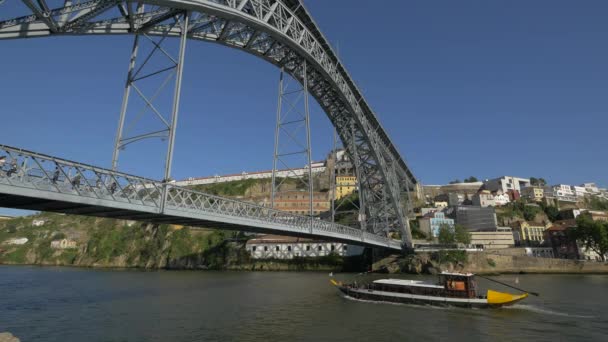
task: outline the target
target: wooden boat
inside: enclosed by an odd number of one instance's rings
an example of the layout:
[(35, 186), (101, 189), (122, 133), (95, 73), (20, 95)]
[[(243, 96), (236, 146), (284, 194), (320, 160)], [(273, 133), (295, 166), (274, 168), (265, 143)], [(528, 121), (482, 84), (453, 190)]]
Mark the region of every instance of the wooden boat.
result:
[(350, 297), (363, 300), (443, 306), (451, 306), (485, 308), (499, 307), (513, 304), (528, 297), (528, 292), (518, 295), (490, 290), (483, 296), (477, 294), (477, 286), (474, 274), (452, 273), (443, 272), (439, 276), (439, 282), (435, 283), (413, 280), (391, 279), (380, 279), (367, 284), (359, 284), (355, 283), (345, 284), (331, 279), (330, 282), (346, 295)]

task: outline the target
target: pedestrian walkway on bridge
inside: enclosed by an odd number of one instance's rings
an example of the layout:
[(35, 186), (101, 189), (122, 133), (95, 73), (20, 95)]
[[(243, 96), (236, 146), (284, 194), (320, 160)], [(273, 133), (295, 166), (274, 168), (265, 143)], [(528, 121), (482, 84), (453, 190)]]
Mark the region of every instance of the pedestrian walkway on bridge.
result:
[(58, 212), (72, 214), (145, 221), (155, 223), (169, 223), (211, 228), (227, 229), (327, 239), (355, 244), (401, 250), (400, 241), (308, 216), (298, 215), (254, 204), (212, 195), (167, 183), (157, 181), (7, 146), (0, 145), (0, 207)]

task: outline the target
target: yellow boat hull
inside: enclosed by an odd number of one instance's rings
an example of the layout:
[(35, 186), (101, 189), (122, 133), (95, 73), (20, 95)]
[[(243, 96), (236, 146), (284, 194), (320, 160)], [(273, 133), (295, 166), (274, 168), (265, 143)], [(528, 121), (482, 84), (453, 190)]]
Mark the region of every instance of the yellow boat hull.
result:
[(510, 305), (515, 303), (528, 297), (529, 293), (525, 293), (520, 295), (514, 295), (514, 294), (498, 292), (499, 291), (487, 290), (487, 300), (488, 304), (493, 305), (499, 306)]

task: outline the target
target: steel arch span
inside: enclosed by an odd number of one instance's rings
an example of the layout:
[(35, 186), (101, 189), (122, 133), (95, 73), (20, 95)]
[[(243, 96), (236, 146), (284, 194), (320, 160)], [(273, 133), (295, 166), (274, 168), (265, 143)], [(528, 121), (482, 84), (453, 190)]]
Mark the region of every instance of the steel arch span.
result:
[[(400, 230), (406, 245), (411, 243), (408, 219), (408, 201), (405, 192), (411, 190), (418, 182), (385, 130), (305, 7), (297, 0), (145, 0), (141, 1), (119, 0), (57, 0), (57, 8), (50, 5), (55, 0), (21, 0), (25, 5), (23, 15), (0, 20), (0, 39), (13, 39), (68, 35), (84, 35), (143, 34), (161, 36), (181, 36), (181, 30), (176, 24), (186, 17), (186, 38), (218, 43), (253, 54), (279, 67), (301, 82), (306, 78), (310, 92), (320, 105), (335, 127), (357, 171), (365, 213), (362, 218), (362, 229), (367, 232), (382, 235), (387, 229)], [(3, 8), (6, 4), (0, 4), (0, 19)]]

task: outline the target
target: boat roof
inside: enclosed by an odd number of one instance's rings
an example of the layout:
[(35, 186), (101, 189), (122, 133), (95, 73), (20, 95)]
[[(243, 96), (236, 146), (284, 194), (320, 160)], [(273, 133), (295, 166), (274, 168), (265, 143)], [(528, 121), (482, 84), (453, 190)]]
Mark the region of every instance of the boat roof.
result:
[(474, 276), (474, 274), (472, 273), (463, 273), (451, 272), (447, 272), (443, 271), (445, 272), (441, 272), (441, 275), (455, 276), (470, 277)]
[(405, 286), (412, 286), (432, 288), (438, 288), (443, 289), (444, 287), (445, 286), (437, 285), (421, 281), (414, 280), (394, 279), (381, 279), (373, 281), (373, 283), (380, 284), (394, 285)]

